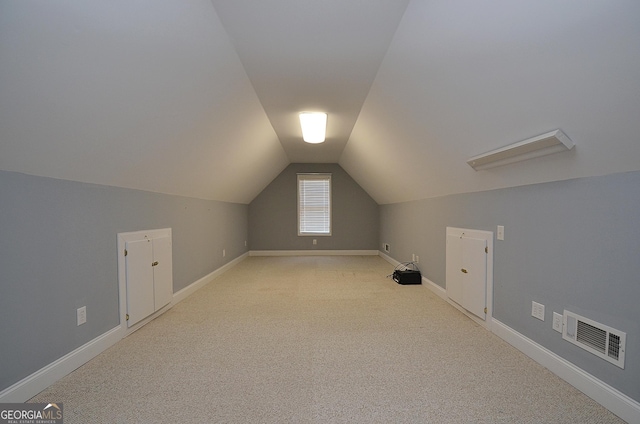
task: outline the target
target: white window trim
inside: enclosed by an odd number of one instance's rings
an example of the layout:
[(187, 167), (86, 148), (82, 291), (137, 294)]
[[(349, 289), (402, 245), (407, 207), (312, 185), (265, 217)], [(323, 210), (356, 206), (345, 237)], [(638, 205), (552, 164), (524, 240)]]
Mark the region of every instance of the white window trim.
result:
[[(311, 236), (315, 237), (332, 236), (332, 231), (333, 220), (332, 215), (333, 204), (332, 197), (332, 173), (299, 173), (297, 176), (297, 184), (296, 188), (297, 194), (297, 220), (298, 236)], [(329, 180), (329, 229), (329, 233), (319, 232), (301, 232), (300, 219), (301, 218), (300, 211), (300, 180), (312, 180), (314, 179), (319, 180)]]

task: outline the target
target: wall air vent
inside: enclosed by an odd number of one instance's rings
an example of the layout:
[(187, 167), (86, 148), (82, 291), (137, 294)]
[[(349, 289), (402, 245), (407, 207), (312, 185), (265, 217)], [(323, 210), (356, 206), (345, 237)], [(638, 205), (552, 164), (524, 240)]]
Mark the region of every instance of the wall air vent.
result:
[(491, 151), (480, 155), (475, 156), (467, 160), (468, 164), (477, 171), (491, 168), (525, 160), (550, 154), (569, 150), (574, 147), (574, 143), (559, 129), (497, 149)]
[(588, 351), (593, 354), (602, 358), (624, 369), (624, 357), (626, 338), (626, 333), (596, 322), (565, 310), (563, 316), (563, 331), (562, 335), (564, 339)]

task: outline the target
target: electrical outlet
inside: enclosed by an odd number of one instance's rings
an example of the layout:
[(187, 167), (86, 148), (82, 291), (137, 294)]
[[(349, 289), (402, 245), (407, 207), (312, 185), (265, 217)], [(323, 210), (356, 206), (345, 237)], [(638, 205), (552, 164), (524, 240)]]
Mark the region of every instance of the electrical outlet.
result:
[(383, 248), (386, 253), (390, 252), (390, 245), (386, 243), (384, 245), (383, 243)]
[(418, 263), (419, 263), (419, 257), (417, 254), (415, 257), (415, 262)]
[(552, 328), (556, 331), (562, 333), (563, 328), (563, 315), (553, 312), (553, 326)]
[(312, 244), (315, 245), (317, 245), (317, 239), (313, 239), (313, 240)]
[(416, 260), (416, 255), (414, 254), (412, 254), (412, 261), (415, 262)]
[(532, 316), (543, 321), (545, 320), (545, 306), (534, 301), (532, 301)]
[(223, 257), (227, 256), (226, 255), (226, 249), (223, 249), (222, 254)]
[(245, 248), (247, 246), (247, 242), (245, 239), (244, 244)]
[(504, 240), (504, 226), (498, 225), (497, 228), (497, 240)]
[(77, 326), (79, 326), (85, 323), (86, 323), (87, 319), (86, 310), (86, 306), (84, 306), (82, 307), (77, 309)]

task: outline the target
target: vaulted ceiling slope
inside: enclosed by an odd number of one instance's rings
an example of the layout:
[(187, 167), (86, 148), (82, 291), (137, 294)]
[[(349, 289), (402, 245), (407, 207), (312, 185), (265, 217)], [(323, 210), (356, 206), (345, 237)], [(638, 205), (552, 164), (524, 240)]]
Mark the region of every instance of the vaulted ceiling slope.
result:
[[(302, 0), (211, 0), (235, 47), (260, 100), (291, 162), (338, 162), (381, 62), (409, 0), (324, 0), (318, 1)], [(321, 145), (312, 145), (302, 142), (298, 113), (303, 111), (322, 111), (328, 113), (327, 140)]]
[(202, 198), (244, 203), (250, 202), (289, 162), (235, 51), (210, 2), (165, 0), (119, 1), (60, 0), (49, 2), (0, 0), (0, 169), (43, 176)]
[[(339, 163), (379, 204), (581, 177), (640, 170), (640, 1), (559, 0), (511, 1), (442, 0), (424, 1), (412, 0), (408, 6), (371, 89)], [(561, 128), (577, 145), (571, 151), (477, 172), (465, 163), (470, 157), (556, 129)]]
[[(337, 162), (379, 203), (390, 203), (451, 194), (640, 169), (640, 3), (635, 0), (538, 0), (534, 1), (478, 0), (169, 0), (111, 1), (59, 0), (52, 2), (0, 0), (0, 169), (50, 177), (247, 204), (291, 162)], [(561, 127), (577, 145), (572, 151), (477, 173), (465, 163), (468, 157)], [(316, 109), (329, 112), (327, 142), (311, 147), (301, 143), (297, 112)]]

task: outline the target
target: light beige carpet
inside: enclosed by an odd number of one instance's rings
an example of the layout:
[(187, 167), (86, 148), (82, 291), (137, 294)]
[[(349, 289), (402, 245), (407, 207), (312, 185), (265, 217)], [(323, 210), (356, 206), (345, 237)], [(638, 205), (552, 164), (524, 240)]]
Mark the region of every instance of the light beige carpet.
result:
[(498, 423), (622, 423), (616, 416), (457, 311), (423, 286), (401, 286), (386, 277), (394, 268), (379, 257), (250, 257), (172, 309), (39, 394), (31, 402), (64, 402), (65, 424), (84, 423)]

